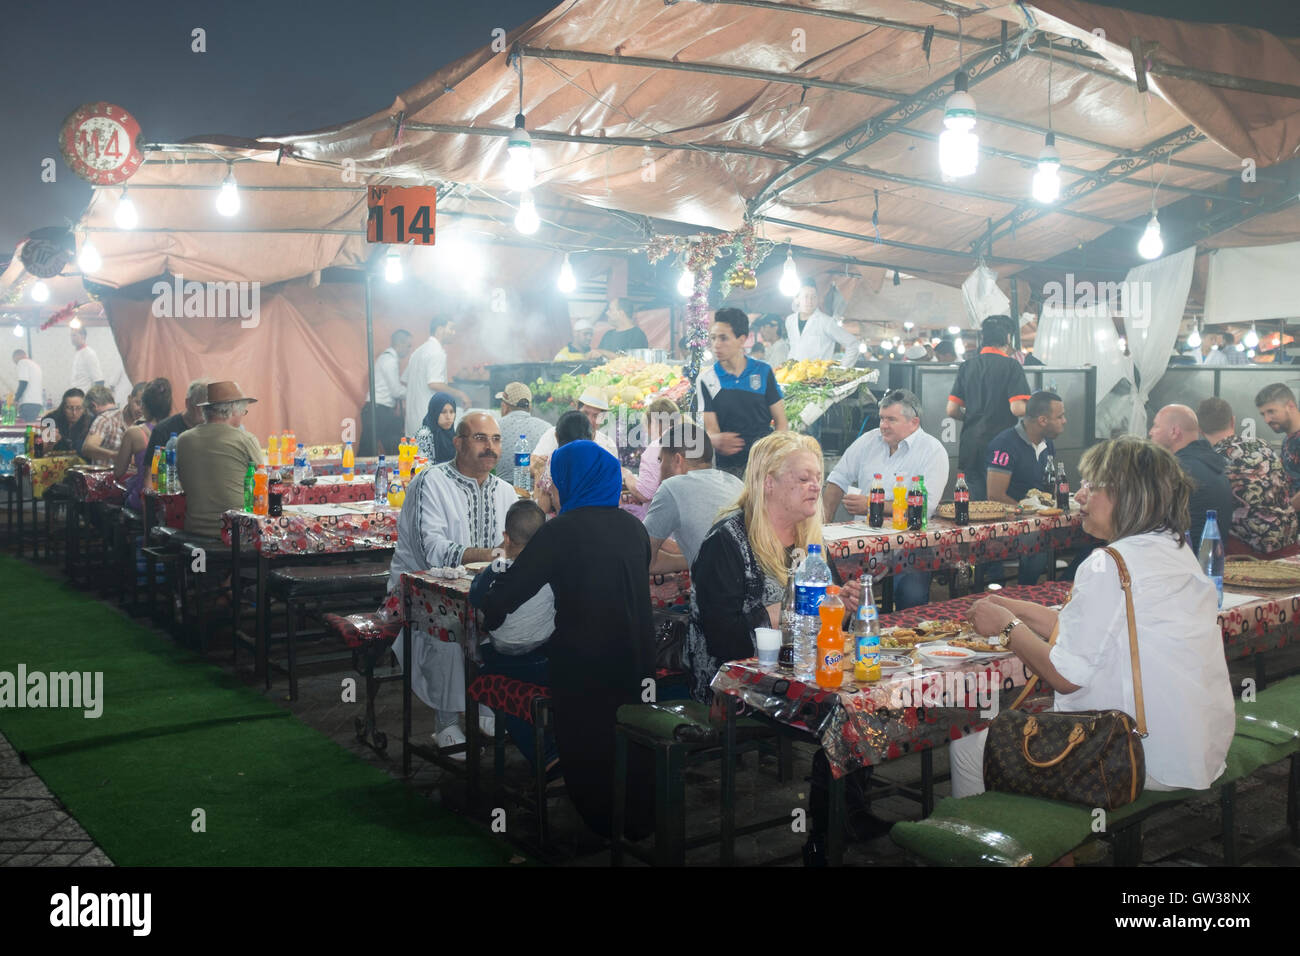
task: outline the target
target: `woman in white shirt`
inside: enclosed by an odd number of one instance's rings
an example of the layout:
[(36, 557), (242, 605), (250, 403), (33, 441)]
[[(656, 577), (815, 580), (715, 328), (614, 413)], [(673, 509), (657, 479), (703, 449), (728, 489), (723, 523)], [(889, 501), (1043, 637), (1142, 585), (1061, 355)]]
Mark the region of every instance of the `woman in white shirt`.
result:
[[(1121, 554), (1130, 572), (1148, 736), (1143, 742), (1148, 789), (1207, 789), (1223, 771), (1235, 724), (1234, 705), (1217, 614), (1217, 592), (1184, 539), (1192, 484), (1172, 454), (1147, 439), (1127, 436), (1093, 445), (1082, 458), (1079, 500), (1085, 532), (1106, 541)], [(1079, 566), (1070, 602), (1059, 612), (1028, 602), (989, 597), (973, 606), (974, 627), (983, 635), (1001, 634), (1008, 647), (1056, 693), (1054, 711), (1114, 709), (1136, 715), (1125, 603), (1115, 560), (1099, 548)], [(955, 742), (950, 747), (954, 796), (963, 797), (983, 792), (983, 750), (987, 731)], [(1044, 638), (1060, 628), (1053, 647)]]

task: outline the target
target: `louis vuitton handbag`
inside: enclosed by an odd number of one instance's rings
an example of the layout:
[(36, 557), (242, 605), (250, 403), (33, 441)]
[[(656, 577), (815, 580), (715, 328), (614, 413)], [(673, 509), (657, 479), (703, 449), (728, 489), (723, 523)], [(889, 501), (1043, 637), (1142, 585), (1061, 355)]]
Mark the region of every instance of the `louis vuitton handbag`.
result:
[[(1125, 600), (1137, 720), (1120, 710), (1029, 713), (1017, 710), (1039, 678), (1033, 677), (1010, 709), (998, 715), (989, 727), (983, 762), (984, 783), (987, 790), (1033, 796), (1113, 810), (1135, 801), (1143, 790), (1146, 775), (1142, 738), (1146, 737), (1142, 684), (1130, 576), (1124, 560), (1114, 548), (1103, 549), (1116, 561)], [(1060, 627), (1052, 633), (1049, 644), (1055, 644)]]

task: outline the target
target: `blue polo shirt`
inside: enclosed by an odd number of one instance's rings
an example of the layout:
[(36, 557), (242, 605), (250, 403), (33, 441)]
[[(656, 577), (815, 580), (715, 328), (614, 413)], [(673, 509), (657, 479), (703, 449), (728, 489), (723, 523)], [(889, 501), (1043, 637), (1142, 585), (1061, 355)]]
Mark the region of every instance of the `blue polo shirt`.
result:
[(1043, 451), (1037, 453), (1029, 441), (1022, 423), (998, 433), (990, 443), (986, 455), (987, 472), (1005, 473), (1011, 475), (1007, 493), (1012, 499), (1019, 500), (1031, 489), (1036, 488), (1046, 491), (1054, 491), (1054, 485), (1045, 472), (1048, 457), (1054, 457), (1055, 453), (1053, 440), (1045, 439)]
[(697, 382), (701, 412), (713, 412), (717, 416), (720, 432), (736, 432), (745, 440), (745, 446), (741, 453), (731, 456), (717, 455), (718, 467), (739, 467), (747, 463), (749, 451), (753, 444), (773, 431), (771, 406), (782, 399), (783, 395), (769, 364), (750, 357), (739, 375), (728, 374), (720, 362), (701, 372)]

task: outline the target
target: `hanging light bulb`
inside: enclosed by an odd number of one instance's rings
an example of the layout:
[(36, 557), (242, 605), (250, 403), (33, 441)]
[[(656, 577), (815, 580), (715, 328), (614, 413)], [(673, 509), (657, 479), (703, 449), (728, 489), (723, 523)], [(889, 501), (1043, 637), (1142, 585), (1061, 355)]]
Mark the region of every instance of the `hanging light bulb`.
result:
[(902, 324), (905, 331), (911, 331), (914, 327), (914, 323), (910, 321), (906, 321)]
[(402, 261), (396, 249), (390, 249), (385, 256), (384, 271), (385, 280), (392, 283), (398, 283), (402, 281), (404, 273)]
[(1236, 351), (1241, 352), (1245, 352), (1246, 346), (1242, 343), (1237, 343), (1235, 346)]
[(1253, 348), (1247, 350), (1247, 357), (1253, 359), (1256, 355), (1256, 350)]
[(97, 272), (103, 266), (102, 257), (88, 236), (83, 242), (77, 261), (83, 274), (91, 274)]
[(1059, 169), (1061, 164), (1059, 154), (1055, 147), (1055, 134), (1048, 131), (1045, 140), (1045, 145), (1038, 157), (1038, 166), (1032, 181), (1032, 193), (1035, 200), (1043, 204), (1051, 204), (1059, 197), (1060, 187)]
[(693, 273), (688, 269), (684, 269), (677, 283), (677, 292), (684, 297), (689, 297), (693, 294), (695, 283), (695, 278)]
[(21, 324), (15, 324), (13, 331), (13, 335), (18, 338), (22, 338), (24, 334), (23, 328)]
[(216, 201), (216, 208), (219, 214), (228, 217), (233, 217), (239, 212), (241, 203), (236, 181), (233, 172), (233, 164), (229, 164), (227, 175), (221, 185)]
[(114, 215), (115, 224), (121, 229), (126, 230), (134, 229), (138, 224), (138, 214), (134, 204), (127, 194), (127, 189), (123, 187)]
[(1251, 329), (1243, 338), (1243, 344), (1250, 350), (1257, 348), (1260, 340), (1254, 323), (1252, 323)]
[(977, 169), (979, 153), (979, 138), (973, 131), (977, 116), (975, 101), (968, 91), (968, 79), (965, 71), (959, 71), (955, 77), (954, 88), (945, 105), (944, 122), (945, 129), (940, 136), (939, 151), (940, 168), (945, 178), (954, 179), (972, 175)]
[(571, 294), (577, 289), (577, 283), (576, 278), (571, 265), (569, 253), (565, 253), (564, 259), (557, 282), (558, 290), (565, 294)]
[(801, 284), (795, 263), (792, 256), (792, 250), (788, 246), (786, 259), (783, 265), (782, 272), (778, 287), (780, 292), (783, 296), (792, 297), (799, 292)]
[(30, 292), (31, 298), (35, 301), (41, 303), (47, 301), (50, 297), (50, 291), (46, 283), (41, 280), (37, 280), (32, 286)]
[(956, 336), (960, 334), (961, 330), (958, 326), (954, 325), (950, 325), (947, 330), (948, 334)]
[(1125, 337), (1119, 337), (1118, 342), (1119, 348), (1122, 353), (1127, 352), (1127, 342)]
[(1142, 257), (1149, 260), (1154, 260), (1162, 255), (1164, 246), (1157, 215), (1153, 209), (1150, 219), (1136, 249)]
[(522, 196), (514, 222), (516, 228), (521, 234), (530, 235), (536, 233), (540, 224), (534, 200), (530, 191), (525, 191)]
[(522, 192), (531, 189), (534, 183), (534, 171), (531, 136), (525, 128), (525, 118), (522, 112), (516, 115), (513, 129), (507, 140), (507, 149), (508, 157), (505, 172), (506, 185), (509, 190)]
[(1193, 349), (1198, 348), (1202, 343), (1202, 339), (1198, 327), (1194, 327), (1187, 339), (1187, 343), (1188, 347)]
[(82, 323), (79, 317), (74, 316), (69, 323), (70, 328), (75, 329), (82, 329)]

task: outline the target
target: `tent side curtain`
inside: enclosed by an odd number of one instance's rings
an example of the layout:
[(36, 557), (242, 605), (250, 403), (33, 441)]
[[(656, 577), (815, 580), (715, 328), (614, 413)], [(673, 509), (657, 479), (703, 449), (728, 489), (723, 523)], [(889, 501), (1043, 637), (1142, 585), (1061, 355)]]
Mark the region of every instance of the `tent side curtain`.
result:
[(1300, 304), (1295, 295), (1296, 270), (1300, 263), (1300, 241), (1278, 245), (1220, 249), (1210, 253), (1204, 312), (1206, 324), (1244, 323), (1260, 320), (1294, 318), (1300, 315)]

